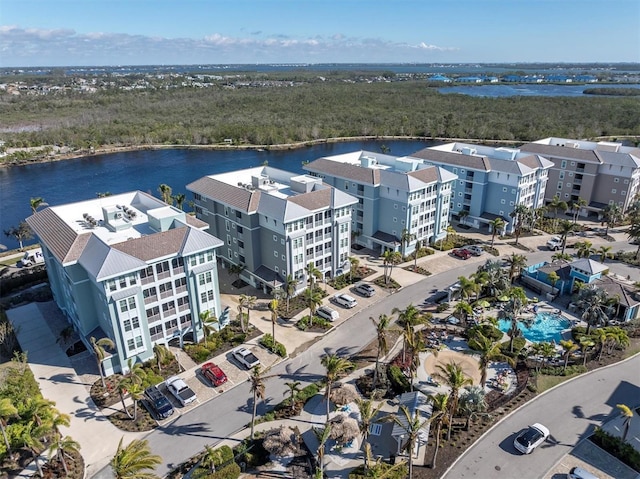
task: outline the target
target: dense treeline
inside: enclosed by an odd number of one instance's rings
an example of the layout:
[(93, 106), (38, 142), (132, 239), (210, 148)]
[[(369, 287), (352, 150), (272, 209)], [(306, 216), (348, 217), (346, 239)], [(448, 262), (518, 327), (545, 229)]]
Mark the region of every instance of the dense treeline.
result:
[(268, 145), (344, 136), (410, 136), (468, 138), (522, 142), (550, 136), (584, 138), (640, 134), (640, 109), (636, 98), (517, 97), (501, 98), (483, 98), (441, 93), (422, 82), (357, 83), (320, 82), (281, 87), (230, 88), (220, 85), (204, 89), (180, 88), (167, 90), (117, 91), (102, 91), (94, 94), (0, 97), (0, 115), (3, 119), (3, 138), (9, 146), (66, 145), (76, 148), (107, 145), (184, 144), (216, 144), (230, 138), (236, 143)]

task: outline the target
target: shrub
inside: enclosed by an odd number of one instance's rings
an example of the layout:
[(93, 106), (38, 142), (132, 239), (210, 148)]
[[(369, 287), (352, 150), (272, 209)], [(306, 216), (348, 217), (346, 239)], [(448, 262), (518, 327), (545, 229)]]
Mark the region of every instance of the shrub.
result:
[(397, 394), (401, 394), (410, 391), (411, 386), (407, 378), (399, 367), (395, 365), (391, 365), (387, 370), (387, 374), (390, 381), (393, 389)]
[(600, 428), (596, 428), (594, 435), (589, 439), (597, 445), (632, 468), (636, 471), (640, 471), (640, 452), (635, 449), (630, 443), (624, 442), (621, 438), (611, 435)]
[(305, 331), (309, 328), (310, 324), (310, 317), (309, 315), (305, 315), (296, 323), (296, 327), (301, 330)]
[(185, 345), (185, 352), (197, 363), (201, 363), (206, 361), (209, 357), (211, 353), (209, 349), (202, 344), (196, 344), (192, 345)]
[(468, 338), (472, 339), (480, 333), (487, 338), (493, 341), (498, 341), (503, 337), (503, 333), (497, 328), (493, 324), (484, 323), (471, 327), (468, 331)]
[(445, 303), (440, 303), (436, 308), (436, 312), (443, 312), (449, 309), (449, 305), (450, 306), (448, 302), (443, 302)]
[(525, 347), (526, 343), (526, 339), (522, 336), (514, 338), (513, 343), (513, 353), (511, 352), (510, 345), (510, 340), (505, 341), (501, 343), (500, 348), (502, 353), (509, 356), (515, 356)]
[(314, 383), (305, 387), (296, 394), (296, 398), (301, 401), (305, 402), (309, 399), (317, 394), (320, 390), (320, 386)]
[(274, 347), (274, 340), (272, 335), (267, 333), (260, 338), (259, 342), (262, 346), (271, 351), (284, 358), (287, 355), (285, 346), (282, 343), (276, 342)]
[(587, 368), (582, 365), (570, 365), (564, 370), (564, 366), (546, 367), (540, 369), (540, 373), (551, 376), (569, 376), (577, 374), (581, 374), (587, 372)]

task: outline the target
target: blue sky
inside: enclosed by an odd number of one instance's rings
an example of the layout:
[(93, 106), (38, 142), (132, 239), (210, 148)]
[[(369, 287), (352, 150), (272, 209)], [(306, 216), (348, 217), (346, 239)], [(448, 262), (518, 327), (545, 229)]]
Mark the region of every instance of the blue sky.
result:
[(636, 0), (0, 0), (0, 66), (129, 65), (152, 64), (241, 63), (383, 63), (406, 62), (433, 63), (540, 62), (640, 62), (640, 2)]

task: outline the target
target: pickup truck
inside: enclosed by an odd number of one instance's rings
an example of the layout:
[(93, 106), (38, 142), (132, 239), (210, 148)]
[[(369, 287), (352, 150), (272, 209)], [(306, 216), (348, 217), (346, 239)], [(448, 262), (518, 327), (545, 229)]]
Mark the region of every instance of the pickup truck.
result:
[(555, 236), (548, 240), (546, 244), (549, 249), (553, 251), (556, 251), (562, 248), (562, 240), (559, 236)]
[(166, 384), (168, 389), (172, 394), (179, 402), (182, 406), (186, 406), (197, 399), (195, 392), (184, 382), (184, 380), (177, 376), (173, 376), (166, 380)]

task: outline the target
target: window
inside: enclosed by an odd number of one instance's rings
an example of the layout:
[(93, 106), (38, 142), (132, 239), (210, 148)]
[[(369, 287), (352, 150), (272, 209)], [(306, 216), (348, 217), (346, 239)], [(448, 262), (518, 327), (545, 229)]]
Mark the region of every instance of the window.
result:
[(507, 187), (503, 187), (502, 190), (502, 191), (506, 193), (507, 191)]
[(561, 180), (559, 183), (558, 181), (557, 189), (561, 190), (563, 187), (563, 183)]
[(200, 287), (201, 286), (212, 282), (212, 275), (210, 271), (207, 272), (202, 274), (201, 273), (198, 277)]
[(160, 274), (164, 272), (169, 272), (169, 263), (168, 261), (164, 261), (164, 262), (156, 264), (156, 271), (159, 275)]
[(186, 278), (183, 277), (183, 278), (176, 279), (174, 284), (175, 284), (176, 289), (183, 287), (186, 287)]
[(146, 314), (148, 319), (149, 320), (157, 316), (159, 316), (160, 312), (159, 307), (155, 306), (146, 310)]
[(133, 296), (126, 299), (122, 300), (119, 301), (120, 311), (124, 312), (137, 309), (136, 308), (136, 303), (135, 296), (134, 298)]
[(277, 235), (273, 235), (273, 241), (277, 242)]
[(567, 163), (567, 161), (566, 160), (562, 160), (561, 163), (561, 169), (566, 169)]
[(614, 183), (618, 183), (619, 182), (619, 178), (617, 177), (614, 178)]
[(621, 191), (621, 195), (624, 196), (626, 196), (626, 191)]
[(563, 180), (565, 176), (565, 172), (563, 171), (562, 170), (559, 174), (559, 179), (562, 180)]
[(612, 194), (616, 194), (617, 190), (616, 189), (612, 189), (611, 192)]
[(156, 295), (156, 288), (154, 287), (150, 288), (143, 291), (143, 296), (145, 299), (148, 298), (155, 297)]

